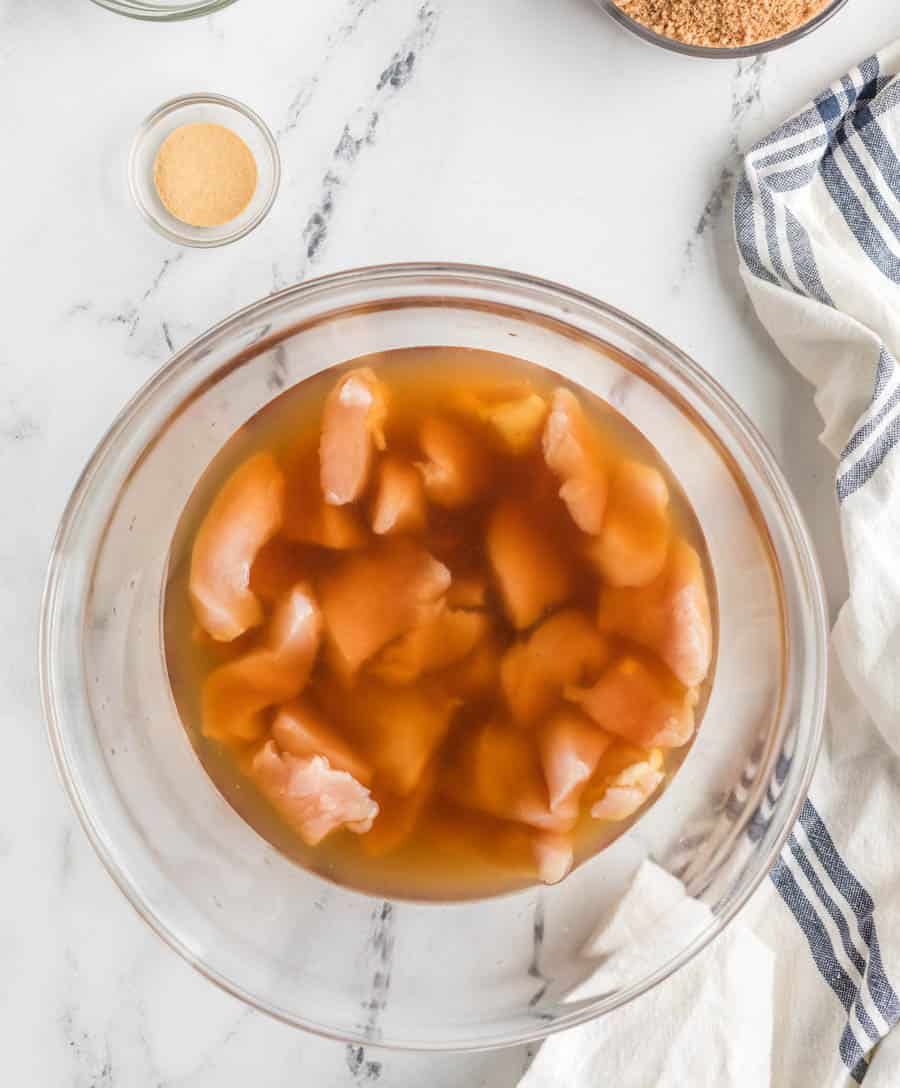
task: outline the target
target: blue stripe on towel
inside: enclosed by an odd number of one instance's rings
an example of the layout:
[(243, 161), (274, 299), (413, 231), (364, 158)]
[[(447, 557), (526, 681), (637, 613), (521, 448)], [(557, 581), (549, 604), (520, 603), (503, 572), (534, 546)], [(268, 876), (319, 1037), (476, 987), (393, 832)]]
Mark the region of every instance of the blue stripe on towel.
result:
[(873, 54), (862, 62), (858, 67), (861, 79), (865, 85), (860, 93), (860, 100), (869, 97), (869, 89), (874, 86), (880, 75), (880, 61), (877, 54)]
[(818, 162), (814, 161), (766, 175), (766, 187), (776, 193), (786, 193), (802, 189), (806, 187), (818, 171)]
[[(817, 909), (801, 889), (782, 857), (773, 868), (770, 876), (805, 934), (813, 957), (822, 975), (847, 1011), (851, 1010), (858, 992), (851, 979), (838, 960), (833, 946)], [(864, 1052), (859, 1048), (859, 1057)]]
[(897, 387), (875, 414), (871, 415), (854, 433), (841, 454), (842, 461), (854, 452), (884, 425), (886, 419), (891, 416), (900, 402), (900, 385)]
[(758, 171), (770, 166), (783, 165), (808, 152), (827, 145), (828, 141), (824, 133), (819, 133), (808, 140), (789, 146), (758, 159), (754, 158), (753, 163), (754, 169)]
[[(877, 933), (874, 901), (840, 855), (827, 828), (811, 802), (807, 798), (800, 813), (800, 821), (817, 860), (842, 898), (837, 901), (824, 887), (809, 856), (793, 832), (789, 838), (788, 849), (814, 892), (819, 904), (814, 903), (800, 888), (783, 855), (772, 869), (771, 879), (804, 933), (816, 966), (847, 1012), (847, 1021), (839, 1043), (841, 1057), (854, 1079), (861, 1083), (867, 1071), (866, 1055), (900, 1018), (900, 1001), (884, 970)], [(840, 935), (844, 955), (861, 980), (855, 984), (839, 960), (825, 925), (821, 907), (830, 916)], [(863, 986), (888, 1029), (874, 1023), (866, 1010), (861, 992)], [(868, 1037), (865, 1054), (852, 1023), (854, 1017)], [(858, 938), (853, 935), (851, 925), (855, 927)]]
[(895, 78), (884, 80), (879, 89), (877, 99), (872, 99), (871, 110), (872, 116), (877, 118), (895, 110), (900, 103), (900, 87)]
[(737, 241), (745, 263), (756, 277), (775, 285), (779, 284), (777, 278), (764, 267), (761, 261), (756, 241), (755, 218), (755, 207), (749, 184), (745, 178), (738, 183), (735, 200), (735, 214)]
[(839, 1045), (839, 1053), (850, 1070), (851, 1075), (858, 1084), (862, 1084), (869, 1068), (868, 1061), (864, 1056), (853, 1062), (853, 1056), (855, 1052), (856, 1041), (849, 1024), (844, 1029)]
[(762, 139), (755, 145), (754, 150), (758, 150), (775, 145), (795, 136), (800, 135), (818, 126), (820, 122), (820, 112), (815, 105), (810, 105), (801, 113), (785, 122), (780, 128), (768, 136)]
[(862, 446), (870, 442), (869, 450), (860, 459), (839, 473), (837, 487), (838, 499), (843, 502), (867, 482), (897, 443), (895, 423), (900, 402), (900, 383), (881, 404), (882, 397), (899, 367), (888, 349), (882, 349), (875, 378), (873, 394), (869, 409), (841, 453), (842, 464)]
[(785, 208), (786, 233), (794, 264), (803, 287), (808, 295), (825, 305), (833, 306), (832, 301), (821, 279), (818, 268), (810, 243), (808, 233), (791, 211)]
[(822, 976), (840, 1001), (848, 1015), (848, 1021), (839, 1043), (839, 1050), (844, 1063), (857, 1081), (861, 1082), (867, 1070), (865, 1053), (850, 1024), (849, 1019), (858, 995), (858, 990), (838, 961), (826, 929), (816, 909), (800, 888), (783, 858), (780, 858), (769, 875), (783, 899), (803, 931), (809, 946), (812, 957)]
[(881, 273), (895, 283), (900, 283), (900, 260), (887, 245), (880, 231), (871, 220), (862, 203), (850, 186), (836, 160), (836, 152), (833, 147), (824, 155), (819, 168), (819, 173), (833, 201), (865, 254)]
[[(847, 958), (862, 978), (866, 972), (866, 962), (853, 941), (848, 920), (846, 915), (828, 893), (817, 875), (813, 866), (801, 847), (795, 836), (791, 835), (789, 841), (789, 847), (802, 872), (809, 882), (819, 900), (829, 914), (838, 930), (843, 948)], [(881, 1036), (865, 1009), (860, 1007), (859, 1014), (860, 1023), (872, 1041), (877, 1042)]]
[(894, 197), (900, 200), (900, 161), (874, 116), (870, 107), (866, 105), (858, 111), (853, 120), (853, 127), (857, 132), (868, 154), (889, 187)]
[[(895, 196), (900, 195), (900, 165), (873, 116), (874, 89), (878, 70), (878, 58), (869, 58), (859, 69), (864, 85), (859, 92), (847, 76), (843, 79), (839, 90), (833, 89), (817, 98), (815, 105), (830, 137), (831, 147), (821, 158), (820, 173), (833, 200), (865, 253), (881, 272), (896, 283), (900, 283), (900, 262), (887, 245), (879, 229), (872, 221), (861, 202), (851, 188), (836, 161), (837, 148), (841, 149), (869, 198), (876, 207), (895, 237), (900, 237), (900, 223), (877, 189), (866, 167), (848, 143), (852, 131), (858, 132), (866, 147)], [(888, 89), (892, 96), (898, 89), (895, 82)]]
[(769, 259), (772, 266), (781, 283), (800, 294), (799, 288), (789, 279), (782, 257), (777, 231), (777, 222), (775, 208), (771, 193), (767, 188), (761, 188), (759, 196), (764, 212), (764, 225)]
[(873, 402), (877, 402), (887, 387), (892, 377), (898, 371), (897, 363), (892, 354), (885, 349), (881, 350), (875, 380), (875, 384), (873, 394)]
[(837, 478), (837, 492), (839, 501), (843, 502), (869, 482), (877, 470), (881, 467), (888, 455), (900, 441), (900, 415), (895, 413), (888, 424), (883, 428), (876, 440), (872, 442), (865, 454), (848, 469)]
[(877, 1008), (889, 1025), (900, 1021), (900, 999), (888, 980), (883, 966), (875, 922), (875, 904), (871, 896), (851, 871), (839, 853), (827, 828), (811, 802), (807, 798), (801, 810), (800, 821), (817, 856), (835, 886), (844, 897), (855, 915), (858, 930), (869, 950), (867, 973), (870, 992)]
[(853, 146), (845, 140), (840, 144), (844, 155), (868, 197), (895, 238), (900, 237), (900, 220), (882, 195), (869, 172)]

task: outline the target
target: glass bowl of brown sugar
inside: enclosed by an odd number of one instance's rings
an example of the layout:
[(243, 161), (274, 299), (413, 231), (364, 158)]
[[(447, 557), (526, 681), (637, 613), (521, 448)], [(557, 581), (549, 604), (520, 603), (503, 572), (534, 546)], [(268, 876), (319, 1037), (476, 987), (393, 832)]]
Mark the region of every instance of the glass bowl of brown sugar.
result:
[(745, 3), (739, 0), (596, 0), (620, 24), (645, 41), (669, 50), (690, 56), (715, 59), (729, 59), (754, 56), (787, 46), (814, 32), (845, 6), (847, 0), (781, 0), (764, 6)]

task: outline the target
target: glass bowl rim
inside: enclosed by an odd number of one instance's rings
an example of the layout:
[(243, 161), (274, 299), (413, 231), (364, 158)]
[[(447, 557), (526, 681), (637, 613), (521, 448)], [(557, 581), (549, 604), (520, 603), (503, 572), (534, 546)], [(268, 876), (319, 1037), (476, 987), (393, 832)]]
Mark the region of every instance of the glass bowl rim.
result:
[(740, 59), (762, 55), (788, 46), (811, 34), (825, 24), (847, 4), (849, 0), (832, 0), (808, 21), (777, 37), (749, 45), (730, 48), (693, 45), (658, 33), (626, 14), (614, 0), (600, 0), (603, 8), (617, 23), (644, 41), (670, 51), (699, 59)]
[[(225, 95), (211, 92), (193, 92), (174, 97), (163, 102), (141, 121), (132, 140), (128, 158), (128, 177), (129, 189), (135, 206), (149, 225), (160, 234), (177, 244), (194, 248), (214, 248), (237, 241), (252, 232), (268, 215), (279, 192), (281, 180), (281, 161), (277, 143), (269, 127), (260, 115), (241, 101)], [(143, 142), (156, 123), (183, 108), (203, 104), (211, 104), (240, 114), (255, 127), (263, 141), (272, 163), (272, 179), (265, 201), (255, 216), (241, 228), (219, 236), (207, 238), (195, 238), (167, 226), (153, 215), (140, 195), (136, 179), (138, 157)]]
[[(582, 306), (646, 338), (665, 354), (667, 364), (680, 372), (729, 425), (732, 436), (753, 452), (766, 476), (805, 579), (804, 587), (810, 598), (814, 640), (810, 650), (816, 674), (806, 750), (799, 750), (803, 766), (782, 826), (741, 894), (725, 907), (690, 944), (648, 976), (625, 987), (615, 1008), (624, 1006), (676, 972), (724, 931), (765, 879), (793, 829), (809, 788), (823, 738), (828, 669), (828, 615), (824, 589), (811, 537), (782, 472), (758, 429), (719, 383), (673, 343), (630, 315), (585, 293), (539, 277), (486, 266), (441, 262), (413, 262), (367, 266), (320, 276), (259, 299), (234, 312), (183, 347), (136, 392), (116, 416), (87, 461), (64, 508), (52, 547), (41, 605), (39, 652), (41, 700), (52, 755), (63, 785), (82, 826), (101, 863), (135, 911), (160, 938), (209, 981), (256, 1010), (322, 1037), (395, 1051), (438, 1052), (478, 1052), (531, 1043), (613, 1011), (584, 1007), (549, 1023), (539, 1021), (530, 1029), (496, 1037), (417, 1042), (355, 1038), (266, 1002), (211, 966), (147, 905), (129, 875), (126, 861), (118, 858), (104, 831), (96, 824), (67, 764), (63, 740), (63, 715), (58, 713), (52, 666), (57, 594), (67, 555), (65, 545), (95, 479), (112, 447), (149, 400), (193, 365), (194, 355), (243, 320), (280, 303), (355, 285), (376, 286), (436, 276), (455, 284), (537, 291), (549, 298)], [(387, 289), (378, 302), (387, 304), (392, 297)], [(782, 702), (779, 719), (786, 713)]]
[(233, 4), (236, 0), (189, 0), (182, 2), (159, 4), (150, 4), (137, 0), (92, 0), (95, 4), (112, 12), (136, 19), (148, 21), (172, 21), (188, 19), (212, 14)]

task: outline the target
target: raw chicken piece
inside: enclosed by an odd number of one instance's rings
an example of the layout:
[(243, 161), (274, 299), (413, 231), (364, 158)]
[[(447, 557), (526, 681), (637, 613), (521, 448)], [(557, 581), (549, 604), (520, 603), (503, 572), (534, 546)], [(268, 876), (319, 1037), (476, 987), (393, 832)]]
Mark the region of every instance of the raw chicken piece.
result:
[(264, 728), (261, 712), (268, 707), (296, 697), (305, 686), (320, 644), (322, 629), (321, 613), (310, 588), (302, 583), (294, 587), (278, 605), (273, 614), (262, 646), (216, 669), (208, 676), (203, 689), (203, 731), (206, 736), (224, 742), (252, 741), (260, 737)]
[(367, 737), (367, 753), (385, 787), (402, 796), (408, 794), (417, 788), (435, 751), (446, 735), (452, 716), (458, 705), (455, 699), (425, 690), (388, 688), (374, 694), (369, 700), (370, 725)]
[(585, 533), (594, 534), (600, 531), (605, 514), (608, 488), (606, 477), (599, 470), (592, 475), (569, 479), (560, 487), (559, 497), (565, 504), (574, 523)]
[(448, 690), (467, 702), (475, 702), (487, 696), (491, 696), (497, 691), (500, 679), (501, 652), (496, 639), (490, 636), (477, 646), (475, 650), (462, 661), (445, 671), (441, 676)]
[(546, 463), (561, 481), (559, 496), (568, 508), (573, 521), (584, 532), (595, 535), (601, 532), (606, 507), (608, 483), (602, 456), (579, 401), (568, 389), (558, 388), (552, 396), (550, 413), (543, 434), (543, 450)]
[(231, 641), (263, 621), (263, 611), (258, 599), (249, 587), (251, 567), (258, 552), (278, 531), (283, 520), (285, 483), (282, 472), (272, 455), (264, 452), (252, 456), (228, 479), (216, 497), (196, 535), (192, 552), (189, 588), (195, 615), (202, 627), (217, 641)]
[(323, 411), (320, 445), (320, 476), (323, 495), (327, 504), (338, 506), (357, 501), (366, 489), (375, 450), (383, 450), (386, 446), (384, 427), (388, 405), (388, 390), (369, 367), (347, 373), (327, 397)]
[(370, 785), (372, 778), (372, 770), (331, 726), (317, 709), (303, 699), (296, 699), (280, 708), (272, 727), (272, 737), (282, 751), (301, 758), (316, 755), (324, 756), (335, 769), (347, 772), (364, 785)]
[(574, 609), (567, 609), (552, 616), (539, 626), (526, 641), (513, 645), (504, 656), (501, 673), (503, 690), (516, 724), (528, 725), (547, 714), (566, 686), (584, 682), (596, 677), (609, 660), (609, 651), (606, 640), (584, 614)]
[(474, 560), (482, 557), (476, 553), (482, 551), (473, 537), (472, 525), (467, 525), (463, 519), (439, 515), (429, 523), (428, 544), (430, 552), (453, 572), (467, 570)]
[(433, 792), (435, 775), (433, 767), (428, 767), (417, 787), (407, 796), (399, 796), (383, 792), (379, 794), (379, 815), (372, 829), (362, 841), (363, 850), (371, 856), (380, 857), (397, 850), (408, 841), (414, 831), (426, 804)]
[(267, 605), (271, 605), (284, 598), (291, 588), (301, 580), (304, 573), (302, 556), (295, 546), (278, 537), (265, 544), (257, 555), (252, 565), (249, 585), (252, 592)]
[(366, 544), (367, 535), (360, 522), (357, 511), (347, 506), (337, 506), (326, 503), (319, 486), (314, 457), (297, 465), (292, 476), (292, 485), (287, 494), (284, 529), (286, 540), (312, 544), (334, 550), (349, 550), (361, 548)]
[(600, 760), (612, 742), (612, 738), (600, 730), (590, 718), (574, 707), (562, 707), (542, 726), (538, 739), (541, 762), (549, 793), (550, 809), (555, 811), (568, 802), (578, 800), (585, 786), (595, 772)]
[(351, 550), (361, 548), (366, 544), (366, 535), (355, 512), (347, 507), (334, 506), (323, 503), (320, 510), (318, 524), (311, 525), (308, 540), (323, 547), (338, 550)]
[(445, 771), (441, 785), (446, 796), (461, 806), (475, 809), (505, 820), (524, 823), (543, 830), (562, 832), (570, 830), (578, 818), (578, 804), (567, 800), (551, 811), (548, 793), (535, 748), (527, 734), (498, 722), (490, 722), (475, 730), (464, 742), (456, 760)]
[(596, 819), (619, 821), (626, 819), (636, 812), (658, 788), (664, 778), (661, 752), (655, 748), (649, 755), (648, 759), (631, 764), (607, 780), (603, 795), (591, 808), (591, 816)]
[(371, 512), (372, 529), (378, 536), (398, 533), (418, 533), (425, 529), (427, 517), (427, 507), (423, 479), (416, 467), (400, 458), (386, 457), (379, 466), (377, 489)]
[(487, 550), (492, 569), (502, 596), (506, 612), (516, 628), (524, 629), (536, 622), (548, 608), (567, 599), (573, 591), (573, 581), (570, 568), (565, 559), (547, 538), (546, 534), (522, 507), (511, 501), (504, 501), (497, 506), (490, 519), (487, 531)]
[(326, 713), (332, 713), (345, 726), (352, 745), (375, 771), (377, 787), (402, 796), (408, 795), (418, 786), (435, 751), (445, 737), (460, 700), (426, 680), (414, 687), (390, 687), (362, 675), (352, 688), (346, 689), (333, 682), (318, 685), (317, 691)]
[(422, 675), (448, 667), (465, 658), (486, 635), (490, 625), (488, 617), (483, 613), (475, 611), (451, 610), (440, 601), (429, 616), (415, 627), (382, 650), (368, 668), (372, 674), (392, 685), (411, 683)]
[(544, 831), (535, 834), (533, 846), (539, 879), (545, 884), (552, 885), (560, 882), (571, 871), (574, 861), (574, 853), (572, 841), (570, 836)]
[(457, 508), (472, 502), (482, 494), (490, 476), (490, 459), (478, 439), (468, 428), (456, 422), (436, 416), (428, 416), (422, 422), (419, 433), (419, 443), (426, 460), (416, 464), (422, 476), (428, 498), (438, 505), (449, 508)]
[(656, 469), (633, 461), (625, 461), (618, 466), (612, 478), (606, 512), (600, 534), (589, 546), (590, 558), (610, 585), (634, 587), (646, 585), (659, 575), (664, 566), (669, 545), (670, 529), (668, 512), (669, 496), (665, 480)]
[(487, 579), (481, 574), (454, 576), (446, 597), (447, 605), (452, 608), (467, 609), (481, 609), (485, 607), (487, 602)]
[(664, 569), (654, 581), (641, 589), (607, 588), (601, 591), (597, 626), (603, 631), (623, 636), (657, 653), (681, 682), (690, 687), (702, 683), (709, 671), (712, 652), (712, 636), (710, 612), (703, 569), (697, 552), (681, 538), (672, 541)]
[(330, 659), (341, 674), (352, 677), (363, 663), (385, 645), (413, 627), (448, 589), (451, 580), (450, 571), (422, 548), (406, 540), (399, 539), (388, 546), (382, 546), (369, 553), (348, 555), (321, 583), (321, 602), (327, 635), (333, 651)]
[(549, 468), (560, 478), (569, 479), (589, 475), (594, 469), (597, 457), (594, 437), (579, 401), (570, 390), (561, 387), (554, 390), (551, 399), (550, 413), (544, 430), (543, 441), (544, 458)]
[(557, 832), (537, 830), (524, 824), (511, 822), (452, 806), (446, 805), (428, 816), (428, 838), (432, 846), (461, 858), (477, 858), (495, 869), (522, 879), (538, 879), (547, 884), (557, 883), (570, 871), (573, 859), (572, 841), (568, 835)]
[(236, 646), (234, 642), (228, 643), (216, 641), (209, 633), (194, 620), (191, 626), (191, 643), (202, 650), (205, 659), (211, 667), (215, 664), (221, 664), (234, 659)]
[(490, 424), (506, 449), (515, 455), (520, 455), (527, 452), (536, 446), (548, 411), (546, 402), (537, 394), (533, 393), (523, 398), (501, 402), (490, 407), (485, 414), (485, 421)]
[(311, 846), (317, 845), (330, 833), (343, 827), (359, 835), (370, 831), (379, 809), (368, 790), (346, 771), (331, 769), (328, 759), (321, 756), (298, 758), (286, 753), (279, 753), (276, 743), (270, 740), (257, 753), (252, 762), (252, 772), (261, 791), (291, 827)]
[(648, 749), (636, 746), (614, 736), (610, 746), (600, 759), (591, 779), (584, 789), (580, 800), (582, 805), (589, 808), (603, 797), (606, 791), (607, 784), (632, 765), (649, 762), (656, 770), (663, 766), (663, 750), (658, 748)]
[(537, 444), (548, 410), (547, 403), (524, 382), (476, 392), (461, 392), (456, 399), (456, 406), (468, 415), (489, 427), (492, 433), (506, 451), (515, 455), (526, 453)]
[(611, 666), (591, 688), (568, 688), (566, 696), (578, 704), (604, 730), (643, 747), (657, 746), (667, 748), (683, 746), (692, 737), (694, 729), (694, 708), (698, 700), (695, 689), (686, 689), (660, 666), (631, 657), (623, 657)]
[(451, 399), (451, 404), (454, 410), (479, 422), (483, 422), (487, 413), (494, 407), (507, 402), (523, 400), (533, 393), (533, 387), (528, 380), (510, 380), (471, 387), (466, 383), (455, 391)]

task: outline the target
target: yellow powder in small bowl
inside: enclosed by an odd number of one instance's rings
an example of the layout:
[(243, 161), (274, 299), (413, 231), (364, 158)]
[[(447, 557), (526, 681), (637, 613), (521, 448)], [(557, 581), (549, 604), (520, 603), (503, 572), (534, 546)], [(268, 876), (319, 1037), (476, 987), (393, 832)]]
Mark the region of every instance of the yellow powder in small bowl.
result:
[(258, 173), (256, 161), (247, 143), (231, 130), (215, 123), (191, 123), (177, 128), (166, 137), (159, 150), (154, 164), (154, 181), (159, 198), (170, 213), (184, 223), (198, 227), (216, 227), (233, 220), (247, 207), (256, 190)]

